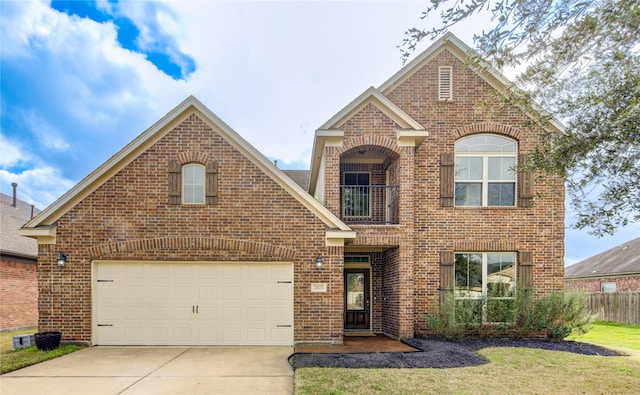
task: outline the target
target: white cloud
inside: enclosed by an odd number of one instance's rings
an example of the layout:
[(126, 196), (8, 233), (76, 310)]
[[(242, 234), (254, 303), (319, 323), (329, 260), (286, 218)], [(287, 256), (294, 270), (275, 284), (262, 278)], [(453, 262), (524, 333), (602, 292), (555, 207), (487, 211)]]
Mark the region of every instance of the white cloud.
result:
[(17, 142), (9, 140), (2, 134), (0, 134), (0, 146), (1, 150), (0, 161), (0, 167), (7, 168), (15, 167), (21, 163), (26, 163), (31, 159), (21, 150), (21, 145)]

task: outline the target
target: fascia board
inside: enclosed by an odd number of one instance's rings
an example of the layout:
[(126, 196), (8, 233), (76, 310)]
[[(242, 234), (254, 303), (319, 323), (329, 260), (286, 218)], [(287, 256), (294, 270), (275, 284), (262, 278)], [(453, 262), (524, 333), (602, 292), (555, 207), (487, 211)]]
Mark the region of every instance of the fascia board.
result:
[(401, 147), (413, 147), (418, 148), (424, 141), (429, 135), (429, 132), (425, 130), (396, 130), (397, 145)]
[(334, 230), (330, 229), (326, 231), (325, 238), (325, 243), (327, 247), (344, 247), (345, 244), (345, 240), (354, 240), (356, 237), (356, 232), (351, 230), (345, 231), (347, 230)]
[(423, 126), (412, 118), (387, 98), (374, 87), (370, 87), (336, 114), (328, 121), (319, 128), (319, 130), (326, 130), (335, 129), (371, 102), (387, 116), (403, 128), (409, 128), (417, 130), (424, 130)]
[(32, 238), (37, 240), (39, 244), (55, 244), (56, 240), (57, 226), (45, 226), (47, 227), (31, 228), (23, 228), (19, 229), (19, 234), (22, 236)]
[(324, 152), (324, 148), (327, 146), (341, 146), (344, 138), (344, 131), (335, 129), (331, 130), (317, 130), (315, 134), (311, 160), (311, 170), (309, 184), (309, 194), (313, 196), (316, 187), (317, 179)]

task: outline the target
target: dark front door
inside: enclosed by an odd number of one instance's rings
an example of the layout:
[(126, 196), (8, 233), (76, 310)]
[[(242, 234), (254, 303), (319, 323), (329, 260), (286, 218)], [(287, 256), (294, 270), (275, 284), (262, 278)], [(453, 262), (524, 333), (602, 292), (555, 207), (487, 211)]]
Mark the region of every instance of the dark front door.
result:
[(345, 269), (344, 277), (345, 301), (345, 329), (370, 329), (370, 312), (369, 269)]

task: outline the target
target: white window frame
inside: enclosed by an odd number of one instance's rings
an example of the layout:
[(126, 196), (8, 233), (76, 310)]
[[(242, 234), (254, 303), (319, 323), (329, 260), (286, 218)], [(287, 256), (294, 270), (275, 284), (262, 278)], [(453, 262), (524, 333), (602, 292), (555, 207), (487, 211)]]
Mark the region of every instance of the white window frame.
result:
[[(495, 180), (489, 179), (489, 158), (513, 158), (514, 165), (517, 166), (517, 156), (518, 146), (515, 140), (502, 136), (490, 134), (475, 134), (458, 140), (456, 143), (470, 137), (487, 136), (497, 137), (513, 143), (516, 149), (512, 152), (485, 151), (459, 152), (456, 148), (455, 155), (455, 166), (458, 162), (458, 158), (482, 158), (482, 179), (461, 179), (454, 175), (454, 204), (458, 207), (515, 207), (517, 200), (517, 177), (515, 173), (513, 175), (513, 180)], [(457, 205), (455, 197), (456, 186), (458, 183), (477, 184), (481, 184), (481, 199), (480, 206), (472, 205)], [(513, 184), (513, 204), (509, 205), (489, 205), (489, 184)]]
[(601, 292), (604, 293), (613, 293), (617, 292), (617, 287), (616, 282), (601, 282), (600, 287), (601, 285)]
[[(468, 300), (478, 300), (482, 301), (482, 322), (487, 324), (487, 305), (489, 299), (496, 300), (515, 300), (517, 288), (517, 269), (518, 265), (517, 258), (517, 253), (512, 251), (483, 251), (485, 252), (476, 251), (472, 252), (468, 251), (459, 251), (454, 253), (454, 263), (458, 254), (477, 254), (481, 255), (482, 275), (482, 289), (480, 295), (464, 295), (469, 291), (460, 291), (456, 289), (455, 266), (454, 267), (454, 297), (455, 301)], [(488, 258), (489, 254), (502, 254), (504, 253), (508, 253), (513, 255), (513, 261), (514, 265), (513, 272), (513, 289), (512, 296), (504, 297), (489, 297), (488, 292)]]
[[(190, 163), (182, 166), (182, 183), (181, 187), (182, 203), (185, 204), (192, 204), (203, 205), (205, 204), (206, 172), (205, 166), (201, 164), (197, 163)], [(184, 172), (191, 168), (200, 168), (202, 173), (201, 183), (188, 183)], [(195, 192), (191, 194), (193, 197), (193, 201), (187, 201), (186, 196), (187, 196), (186, 192), (187, 188), (196, 189), (194, 188), (201, 185), (201, 192), (200, 196), (196, 196)]]

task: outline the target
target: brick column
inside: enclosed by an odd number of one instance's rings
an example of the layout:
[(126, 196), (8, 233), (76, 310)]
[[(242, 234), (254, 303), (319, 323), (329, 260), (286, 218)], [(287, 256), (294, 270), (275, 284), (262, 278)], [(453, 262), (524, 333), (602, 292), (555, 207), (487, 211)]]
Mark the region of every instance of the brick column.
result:
[(414, 227), (414, 199), (419, 197), (419, 191), (414, 190), (416, 185), (414, 175), (415, 147), (400, 147), (401, 153), (399, 168), (400, 205), (399, 214), (399, 221), (402, 231), (402, 235), (399, 247), (399, 282), (402, 286), (399, 291), (399, 331), (398, 336), (402, 338), (414, 336), (414, 267), (415, 259), (414, 248), (416, 241)]

